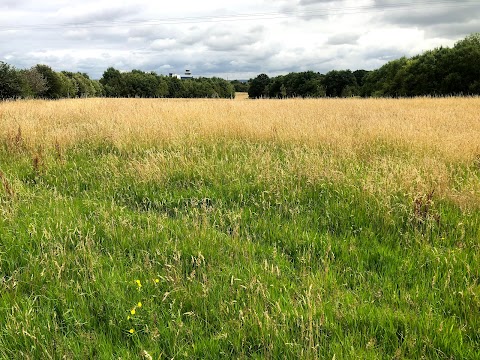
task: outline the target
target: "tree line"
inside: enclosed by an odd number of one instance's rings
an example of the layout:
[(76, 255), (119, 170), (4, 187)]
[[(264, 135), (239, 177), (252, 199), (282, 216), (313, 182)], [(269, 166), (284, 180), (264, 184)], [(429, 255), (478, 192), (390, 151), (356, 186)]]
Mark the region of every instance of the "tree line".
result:
[(93, 80), (85, 73), (75, 73), (66, 71), (56, 72), (46, 65), (37, 65), (29, 69), (19, 69), (0, 61), (0, 99), (36, 98), (53, 99), (87, 97), (130, 97), (153, 98), (161, 97), (174, 98), (230, 98), (235, 96), (235, 88), (232, 83), (220, 78), (195, 78), (182, 80), (175, 77), (159, 75), (154, 72), (146, 72), (139, 70), (133, 70), (129, 72), (122, 72), (111, 67), (106, 70), (100, 80)]
[(159, 75), (154, 72), (144, 72), (140, 70), (133, 70), (130, 72), (121, 72), (113, 68), (107, 68), (99, 82), (103, 87), (106, 97), (131, 97), (154, 98), (158, 97), (175, 98), (231, 98), (235, 96), (235, 90), (233, 85), (229, 82), (218, 77), (208, 78), (203, 77), (187, 79), (179, 79), (174, 77)]
[(250, 98), (326, 97), (349, 97), (353, 96), (370, 97), (403, 97), (426, 96), (475, 95), (480, 95), (480, 34), (473, 34), (456, 43), (453, 48), (441, 47), (410, 58), (403, 57), (389, 62), (378, 69), (372, 71), (360, 70), (353, 71), (349, 70), (331, 71), (325, 74), (310, 71), (271, 77), (265, 74), (261, 74), (249, 81), (248, 93)]
[(0, 99), (29, 98), (43, 98), (54, 99), (80, 97), (86, 97), (103, 96), (104, 92), (103, 87), (99, 81), (91, 80), (87, 74), (83, 73), (74, 73), (65, 71), (61, 72), (56, 72), (46, 65), (37, 65), (29, 69), (25, 69), (19, 70), (3, 62), (0, 62)]
[(324, 74), (312, 71), (294, 73), (273, 77), (261, 74), (245, 83), (237, 80), (229, 81), (219, 78), (200, 78), (181, 80), (177, 78), (139, 70), (123, 72), (111, 67), (106, 70), (100, 80), (93, 80), (85, 73), (75, 73), (66, 71), (56, 72), (46, 65), (37, 65), (29, 69), (20, 70), (0, 61), (0, 99), (25, 98), (42, 98), (53, 99), (83, 97), (130, 97), (153, 98), (161, 97), (174, 98), (233, 98), (236, 91), (241, 92), (248, 91), (250, 98), (328, 97), (406, 97), (421, 96), (480, 95), (480, 34), (473, 34), (455, 44), (453, 48), (441, 47), (410, 58), (403, 57), (389, 62), (374, 71), (358, 70), (334, 70)]

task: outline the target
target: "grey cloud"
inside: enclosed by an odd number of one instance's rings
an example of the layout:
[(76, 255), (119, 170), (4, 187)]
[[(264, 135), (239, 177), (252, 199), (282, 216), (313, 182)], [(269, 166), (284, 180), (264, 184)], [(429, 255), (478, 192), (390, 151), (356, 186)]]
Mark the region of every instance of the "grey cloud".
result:
[[(129, 40), (128, 31), (121, 28), (81, 28), (79, 29), (66, 29), (62, 36), (68, 41), (76, 41), (83, 44), (87, 41), (90, 46), (93, 44), (105, 44), (107, 43), (111, 45), (122, 43), (124, 43)], [(71, 43), (70, 43), (70, 45), (76, 45)]]
[(198, 46), (205, 46), (207, 49), (215, 51), (232, 51), (245, 46), (253, 45), (262, 39), (264, 30), (263, 26), (257, 26), (241, 32), (234, 28), (226, 28), (220, 25), (217, 25), (206, 28), (196, 27), (191, 27), (184, 33), (178, 37), (179, 43), (189, 46), (197, 45)]
[(375, 0), (375, 9), (380, 10), (384, 12), (380, 19), (383, 23), (409, 26), (433, 26), (441, 24), (460, 24), (480, 17), (480, 3), (476, 0), (460, 0), (449, 3), (430, 3), (432, 4), (413, 3), (411, 7), (402, 6), (398, 6), (403, 4), (390, 0)]
[(231, 51), (247, 45), (252, 45), (256, 43), (261, 39), (263, 31), (263, 27), (255, 27), (246, 32), (239, 33), (226, 31), (222, 33), (215, 33), (210, 35), (203, 43), (210, 49), (218, 51)]
[(31, 2), (28, 0), (2, 0), (2, 2), (0, 4), (0, 9), (13, 9), (20, 8), (26, 5)]
[(189, 48), (175, 47), (166, 51), (155, 52), (155, 51), (144, 52), (142, 57), (146, 60), (142, 65), (142, 69), (153, 70), (160, 73), (175, 72), (180, 73), (186, 68), (190, 68), (195, 76), (231, 76), (227, 74), (245, 74), (256, 73), (260, 67), (266, 71), (270, 71), (274, 66), (274, 60), (276, 55), (280, 51), (278, 46), (270, 44), (255, 44), (247, 49), (234, 49), (230, 51), (205, 50), (190, 52)]
[(88, 11), (79, 14), (71, 13), (73, 11), (65, 7), (56, 13), (55, 17), (58, 17), (65, 23), (78, 25), (95, 23), (102, 22), (107, 22), (105, 25), (109, 25), (108, 22), (109, 22), (120, 19), (137, 14), (139, 11), (138, 7), (129, 6), (125, 7), (113, 7), (96, 9), (92, 11)]
[(470, 34), (480, 31), (480, 19), (478, 19), (465, 23), (453, 24), (441, 24), (437, 26), (426, 29), (426, 35), (429, 37), (438, 37), (454, 39), (462, 38)]
[(299, 3), (299, 4), (303, 6), (312, 5), (323, 4), (328, 3), (337, 2), (339, 1), (333, 0), (300, 0)]
[(162, 38), (164, 39), (159, 39), (155, 40), (150, 44), (150, 48), (153, 50), (162, 50), (171, 49), (177, 46), (178, 44), (176, 39), (170, 38)]
[(362, 53), (363, 58), (373, 60), (377, 60), (385, 62), (400, 58), (404, 56), (409, 56), (412, 54), (408, 54), (394, 47), (388, 47), (378, 46), (380, 47), (368, 49)]
[(167, 25), (143, 25), (141, 26), (131, 26), (128, 30), (128, 36), (130, 37), (143, 39), (147, 41), (152, 41), (157, 39), (168, 38), (173, 38), (177, 37), (180, 33), (176, 27)]
[(360, 37), (360, 34), (348, 33), (345, 34), (339, 34), (333, 35), (328, 38), (327, 44), (332, 45), (355, 45)]

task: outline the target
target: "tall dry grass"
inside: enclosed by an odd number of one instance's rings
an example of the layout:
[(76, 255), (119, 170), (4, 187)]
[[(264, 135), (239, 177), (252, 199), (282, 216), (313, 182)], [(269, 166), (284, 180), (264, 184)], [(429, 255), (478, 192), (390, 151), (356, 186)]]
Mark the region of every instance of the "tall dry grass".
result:
[[(20, 146), (35, 152), (39, 149), (54, 149), (60, 157), (65, 148), (84, 142), (107, 141), (121, 148), (158, 146), (165, 142), (194, 144), (200, 141), (232, 140), (294, 145), (289, 154), (290, 165), (297, 173), (310, 178), (329, 177), (335, 180), (356, 177), (362, 172), (361, 181), (365, 191), (388, 193), (398, 189), (412, 193), (426, 193), (432, 189), (462, 204), (478, 203), (480, 186), (474, 172), (458, 180), (458, 171), (452, 171), (451, 164), (461, 165), (473, 171), (480, 158), (480, 98), (420, 98), (416, 99), (402, 99), (248, 100), (120, 99), (93, 99), (50, 101), (25, 101), (0, 103), (0, 140), (12, 148)], [(257, 164), (268, 160), (268, 150), (252, 161)], [(143, 166), (148, 176), (155, 176), (150, 163)], [(140, 164), (135, 164), (135, 170), (141, 174)]]
[(120, 146), (134, 142), (146, 144), (188, 137), (216, 138), (220, 137), (259, 140), (297, 141), (309, 144), (323, 144), (346, 150), (357, 150), (375, 141), (384, 141), (393, 145), (400, 145), (415, 149), (432, 150), (456, 160), (473, 161), (480, 152), (480, 141), (479, 98), (453, 98), (439, 99), (422, 98), (397, 100), (385, 99), (275, 100), (252, 101), (210, 100), (91, 99), (81, 100), (0, 102), (0, 136), (2, 140), (15, 138), (20, 127), (23, 140), (30, 146), (53, 146), (57, 142), (62, 146), (67, 146), (87, 140), (108, 139)]

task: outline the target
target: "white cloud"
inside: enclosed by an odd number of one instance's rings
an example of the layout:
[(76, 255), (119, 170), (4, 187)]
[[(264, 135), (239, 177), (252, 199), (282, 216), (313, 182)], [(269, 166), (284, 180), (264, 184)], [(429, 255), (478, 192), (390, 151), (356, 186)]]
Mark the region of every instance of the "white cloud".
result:
[(39, 2), (28, 0), (5, 0), (0, 3), (0, 53), (9, 63), (18, 67), (29, 67), (39, 63), (46, 63), (55, 69), (87, 72), (97, 79), (107, 67), (113, 66), (122, 70), (140, 69), (162, 73), (175, 72), (181, 73), (187, 67), (192, 69), (195, 75), (247, 78), (263, 72), (273, 75), (294, 71), (314, 70), (324, 73), (333, 69), (371, 69), (399, 56), (410, 56), (439, 45), (448, 46), (480, 27), (480, 5), (477, 0), (444, 1), (370, 0), (265, 0), (259, 1), (245, 0), (226, 3), (222, 0), (209, 0), (201, 2), (189, 0), (178, 0), (172, 3), (126, 0), (120, 3), (104, 0), (85, 0), (72, 6), (61, 0), (46, 0)]

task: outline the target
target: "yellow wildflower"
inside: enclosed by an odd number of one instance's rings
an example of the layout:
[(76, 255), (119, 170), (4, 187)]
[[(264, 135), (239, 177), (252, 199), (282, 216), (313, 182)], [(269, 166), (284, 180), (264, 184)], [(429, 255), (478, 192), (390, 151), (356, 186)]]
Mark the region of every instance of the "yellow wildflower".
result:
[(134, 308), (130, 311), (131, 315), (135, 315), (136, 311), (135, 308)]
[(129, 330), (129, 333), (132, 334), (136, 331), (132, 328), (132, 329)]
[(128, 320), (132, 319), (131, 318), (128, 314), (127, 319)]
[(140, 302), (138, 302), (137, 307), (140, 308), (142, 307), (142, 303)]
[(160, 280), (157, 278), (153, 281), (156, 283), (159, 283)]
[(136, 281), (135, 279), (135, 282), (139, 288), (142, 287), (141, 282), (141, 281), (137, 279)]

